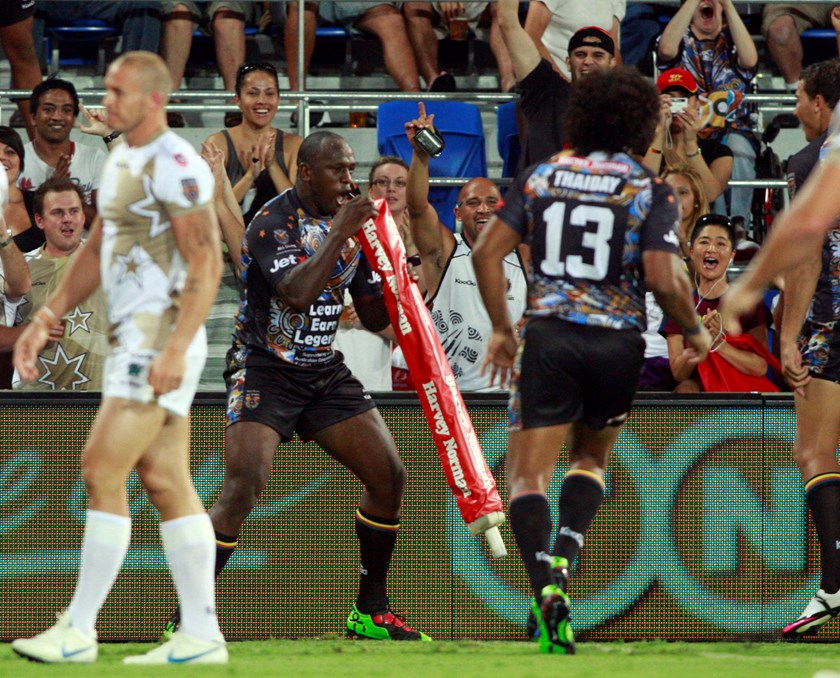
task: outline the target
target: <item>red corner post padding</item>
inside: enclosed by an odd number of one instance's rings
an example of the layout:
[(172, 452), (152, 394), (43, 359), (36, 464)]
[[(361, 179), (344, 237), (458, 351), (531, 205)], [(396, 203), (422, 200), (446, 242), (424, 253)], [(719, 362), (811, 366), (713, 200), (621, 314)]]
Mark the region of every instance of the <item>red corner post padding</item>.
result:
[(367, 258), (382, 278), (384, 298), (397, 340), (402, 349), (439, 454), (448, 484), (455, 496), (462, 516), (473, 534), (479, 534), (504, 522), (503, 506), (493, 477), (484, 457), (467, 410), (426, 307), (416, 286), (407, 273), (404, 247), (385, 200), (378, 200), (379, 213), (375, 220), (369, 220), (357, 234)]

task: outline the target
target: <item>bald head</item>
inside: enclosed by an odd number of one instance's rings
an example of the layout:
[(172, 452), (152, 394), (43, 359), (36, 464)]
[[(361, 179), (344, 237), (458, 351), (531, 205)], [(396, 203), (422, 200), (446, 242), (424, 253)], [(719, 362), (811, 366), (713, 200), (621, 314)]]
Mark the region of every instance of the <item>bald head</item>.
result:
[(123, 54), (112, 63), (108, 70), (116, 70), (124, 66), (131, 68), (136, 75), (138, 82), (146, 93), (157, 92), (167, 99), (173, 88), (173, 84), (169, 70), (164, 61), (159, 55), (145, 51), (131, 51)]

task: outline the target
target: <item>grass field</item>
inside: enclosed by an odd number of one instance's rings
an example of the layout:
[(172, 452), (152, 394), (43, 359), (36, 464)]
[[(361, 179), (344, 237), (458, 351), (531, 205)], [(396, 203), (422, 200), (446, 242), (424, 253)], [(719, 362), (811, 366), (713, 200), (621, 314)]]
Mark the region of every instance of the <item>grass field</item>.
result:
[(631, 643), (581, 643), (575, 656), (540, 655), (535, 645), (516, 642), (440, 642), (429, 644), (392, 644), (324, 639), (320, 640), (246, 642), (230, 644), (231, 663), (221, 667), (174, 667), (165, 669), (124, 666), (120, 663), (122, 657), (147, 651), (151, 646), (147, 644), (101, 644), (98, 664), (85, 666), (46, 666), (25, 661), (15, 655), (7, 643), (0, 648), (0, 676), (18, 678), (33, 676), (104, 676), (157, 677), (165, 673), (179, 676), (208, 678), (239, 676), (250, 678), (261, 676), (355, 676), (359, 678), (417, 676), (424, 678), (451, 676), (457, 678), (524, 677), (549, 678), (555, 676), (579, 678), (691, 678), (695, 677), (770, 678), (840, 678), (840, 648), (831, 644), (735, 643), (669, 643), (660, 641)]

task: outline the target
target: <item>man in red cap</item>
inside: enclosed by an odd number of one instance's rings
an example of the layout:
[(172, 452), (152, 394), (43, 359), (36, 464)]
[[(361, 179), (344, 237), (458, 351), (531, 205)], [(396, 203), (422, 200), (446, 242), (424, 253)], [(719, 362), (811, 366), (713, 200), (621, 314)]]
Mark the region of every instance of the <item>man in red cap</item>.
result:
[[(518, 0), (498, 0), (498, 16), (503, 38), (510, 54), (521, 97), (520, 104), (531, 131), (524, 140), (520, 168), (528, 166), (561, 150), (566, 142), (562, 126), (562, 117), (567, 103), (570, 84), (554, 70), (549, 62), (541, 57), (536, 44), (519, 23), (518, 10)], [(566, 60), (573, 82), (597, 68), (612, 68), (615, 64), (615, 42), (607, 32), (597, 27), (591, 26), (579, 29), (570, 40)]]
[(653, 142), (646, 155), (643, 164), (656, 174), (664, 167), (690, 166), (700, 177), (708, 201), (712, 202), (726, 189), (732, 172), (733, 154), (731, 149), (717, 140), (700, 138), (699, 133), (703, 125), (701, 116), (697, 82), (690, 72), (681, 68), (673, 68), (661, 73), (657, 80), (661, 104), (659, 121)]

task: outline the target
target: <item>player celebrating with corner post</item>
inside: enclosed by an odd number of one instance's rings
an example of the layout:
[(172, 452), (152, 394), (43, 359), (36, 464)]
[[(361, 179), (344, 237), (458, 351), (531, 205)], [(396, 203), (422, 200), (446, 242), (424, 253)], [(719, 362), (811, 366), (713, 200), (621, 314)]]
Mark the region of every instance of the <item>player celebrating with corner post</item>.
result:
[(33, 638), (14, 640), (11, 648), (22, 657), (49, 663), (91, 663), (97, 658), (96, 617), (119, 571), (128, 548), (131, 529), (125, 483), (133, 467), (161, 516), (160, 530), (166, 557), (183, 610), (181, 633), (144, 655), (126, 658), (126, 663), (145, 664), (227, 663), (228, 653), (215, 613), (213, 574), (214, 535), (212, 525), (192, 484), (189, 472), (189, 412), (207, 352), (203, 323), (218, 288), (222, 268), (217, 220), (212, 208), (213, 178), (209, 168), (188, 144), (166, 127), (165, 107), (171, 87), (169, 72), (159, 55), (129, 51), (108, 68), (104, 103), (110, 127), (123, 133), (125, 138), (108, 157), (98, 198), (99, 214), (87, 243), (59, 285), (16, 342), (14, 365), (27, 380), (36, 376), (35, 358), (62, 317), (102, 285), (107, 294), (112, 348), (106, 360), (101, 405), (82, 456), (82, 471), (89, 499), (78, 580), (70, 605), (54, 626)]
[[(561, 152), (523, 172), (507, 195), (505, 204), (479, 238), (473, 257), (480, 289), (494, 328), (484, 367), (505, 384), (512, 367), (507, 477), (510, 494), (509, 519), (534, 592), (533, 611), (542, 652), (574, 653), (575, 645), (569, 618), (568, 573), (603, 498), (605, 467), (636, 390), (644, 353), (645, 289), (651, 289), (665, 312), (686, 330), (686, 359), (698, 363), (708, 352), (710, 339), (691, 302), (690, 283), (679, 257), (679, 208), (670, 187), (639, 164), (632, 154), (643, 155), (653, 137), (659, 104), (656, 90), (634, 69), (618, 68), (610, 72), (596, 71), (573, 84), (566, 115), (571, 151)], [(533, 267), (529, 275), (529, 304), (521, 349), (506, 309), (502, 259), (521, 241), (531, 246)], [(562, 486), (559, 527), (553, 550), (548, 548), (552, 525), (546, 493), (563, 442), (567, 447), (570, 465)]]

